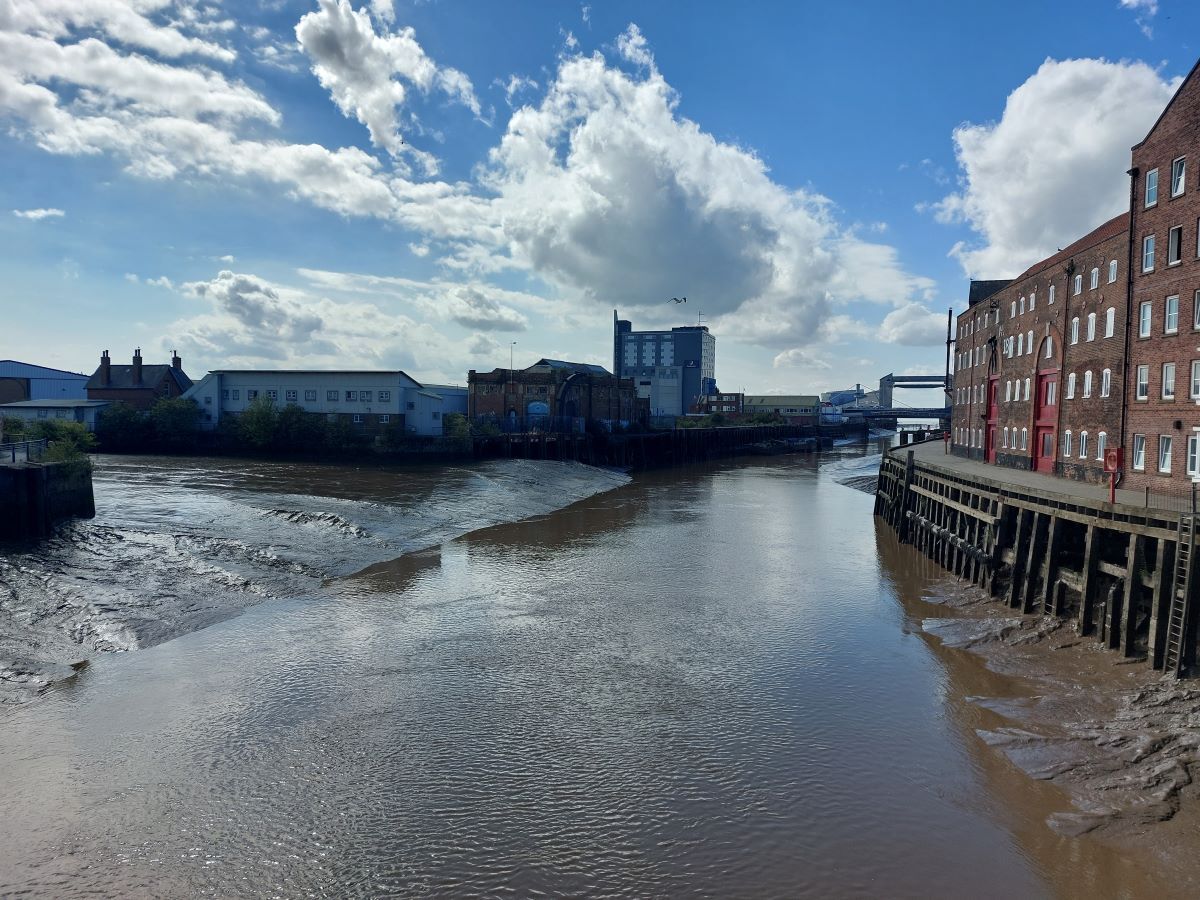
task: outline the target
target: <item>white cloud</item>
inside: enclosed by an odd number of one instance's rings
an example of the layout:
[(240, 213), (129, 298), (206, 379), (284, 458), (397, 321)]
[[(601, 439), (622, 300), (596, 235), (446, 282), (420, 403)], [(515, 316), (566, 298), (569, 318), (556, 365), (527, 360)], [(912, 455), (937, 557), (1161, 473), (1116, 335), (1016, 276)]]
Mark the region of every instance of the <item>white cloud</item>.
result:
[(19, 210), (15, 209), (12, 211), (15, 216), (29, 220), (38, 221), (49, 218), (65, 217), (65, 211), (55, 208), (33, 208), (35, 209)]
[(223, 262), (227, 264), (231, 264), (237, 260), (233, 255), (227, 254), (217, 257), (217, 261)]
[(139, 277), (134, 273), (124, 273), (124, 279), (129, 282), (135, 284), (141, 283)]
[[(425, 322), (369, 302), (336, 300), (305, 289), (275, 283), (254, 274), (223, 270), (211, 279), (180, 284), (179, 292), (207, 306), (203, 313), (175, 322), (166, 329), (163, 345), (177, 348), (202, 366), (258, 368), (301, 367), (356, 367), (385, 369), (400, 368), (421, 380), (458, 382), (480, 353), (445, 336)], [(489, 340), (483, 335), (474, 335), (471, 344)]]
[(530, 78), (522, 76), (513, 73), (505, 84), (498, 80), (494, 82), (504, 88), (506, 102), (510, 107), (514, 106), (514, 99), (517, 94), (526, 91), (539, 89), (538, 82)]
[(982, 244), (955, 247), (952, 251), (969, 275), (980, 277), (1011, 277), (1128, 208), (1129, 147), (1143, 138), (1174, 92), (1179, 81), (1165, 81), (1145, 63), (1080, 59), (1044, 62), (1033, 76), (1009, 95), (1001, 121), (984, 125), (964, 124), (953, 133), (960, 170), (960, 190), (945, 197), (936, 207), (940, 222), (966, 222), (982, 237)]
[(302, 17), (296, 27), (297, 41), (313, 62), (313, 72), (345, 116), (354, 118), (367, 127), (372, 143), (396, 158), (405, 152), (412, 155), (432, 174), (437, 169), (436, 160), (430, 155), (406, 146), (400, 131), (398, 109), (404, 106), (407, 98), (406, 82), (426, 93), (436, 88), (469, 108), (478, 116), (480, 107), (469, 79), (458, 70), (436, 66), (417, 42), (412, 28), (404, 28), (394, 33), (388, 32), (384, 21), (384, 31), (379, 35), (365, 9), (353, 10), (348, 0), (319, 0), (319, 9)]
[(886, 343), (917, 347), (944, 344), (946, 337), (946, 319), (944, 315), (934, 312), (919, 304), (913, 303), (894, 310), (885, 317), (879, 328), (879, 339)]

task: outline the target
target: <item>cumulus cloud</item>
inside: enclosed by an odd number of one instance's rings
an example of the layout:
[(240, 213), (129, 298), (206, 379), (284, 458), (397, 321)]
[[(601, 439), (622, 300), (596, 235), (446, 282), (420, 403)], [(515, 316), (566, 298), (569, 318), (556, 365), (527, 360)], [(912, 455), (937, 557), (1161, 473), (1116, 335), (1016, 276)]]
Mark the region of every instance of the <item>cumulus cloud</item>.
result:
[(916, 347), (943, 344), (946, 338), (946, 320), (943, 314), (934, 312), (919, 304), (912, 303), (892, 311), (884, 319), (879, 328), (879, 339), (885, 343)]
[(1009, 95), (1001, 119), (996, 123), (962, 125), (953, 133), (960, 173), (960, 190), (944, 197), (935, 209), (941, 222), (965, 222), (980, 235), (981, 242), (955, 245), (952, 252), (969, 276), (1001, 277), (1014, 275), (1128, 208), (1129, 147), (1144, 137), (1179, 84), (1165, 79), (1145, 63), (1078, 59), (1063, 61), (1046, 60), (1032, 76)]
[(1148, 38), (1153, 38), (1153, 30), (1151, 22), (1158, 12), (1158, 0), (1118, 0), (1122, 8), (1133, 10), (1136, 14), (1135, 20), (1143, 34)]
[(395, 277), (301, 269), (300, 274), (310, 282), (324, 289), (350, 293), (374, 294), (399, 301), (426, 318), (436, 319), (483, 331), (524, 331), (528, 323), (527, 317), (512, 307), (518, 305), (545, 310), (550, 304), (540, 297), (502, 289), (481, 281), (468, 282), (426, 281)]
[(65, 211), (55, 208), (35, 208), (33, 209), (19, 210), (15, 209), (12, 211), (15, 216), (29, 220), (38, 221), (49, 218), (65, 217)]
[(436, 66), (418, 43), (411, 27), (392, 33), (386, 30), (393, 16), (381, 15), (383, 7), (390, 13), (390, 4), (373, 4), (384, 30), (379, 34), (366, 9), (354, 10), (348, 0), (319, 0), (320, 8), (302, 17), (296, 27), (297, 41), (313, 62), (313, 72), (345, 116), (354, 118), (367, 127), (372, 143), (395, 157), (407, 152), (416, 156), (430, 173), (436, 171), (436, 160), (407, 146), (400, 132), (398, 110), (406, 103), (407, 83), (426, 93), (435, 88), (471, 109), (478, 116), (481, 110), (470, 80), (458, 70)]

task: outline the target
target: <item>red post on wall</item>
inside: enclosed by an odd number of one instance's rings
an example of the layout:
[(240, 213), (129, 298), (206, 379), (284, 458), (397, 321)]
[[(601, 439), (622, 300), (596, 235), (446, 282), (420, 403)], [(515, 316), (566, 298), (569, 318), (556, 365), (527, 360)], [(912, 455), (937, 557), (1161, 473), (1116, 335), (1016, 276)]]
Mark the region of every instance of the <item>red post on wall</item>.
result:
[(1104, 457), (1104, 471), (1110, 475), (1110, 493), (1109, 500), (1110, 504), (1115, 503), (1115, 488), (1117, 476), (1123, 467), (1123, 448), (1107, 448)]

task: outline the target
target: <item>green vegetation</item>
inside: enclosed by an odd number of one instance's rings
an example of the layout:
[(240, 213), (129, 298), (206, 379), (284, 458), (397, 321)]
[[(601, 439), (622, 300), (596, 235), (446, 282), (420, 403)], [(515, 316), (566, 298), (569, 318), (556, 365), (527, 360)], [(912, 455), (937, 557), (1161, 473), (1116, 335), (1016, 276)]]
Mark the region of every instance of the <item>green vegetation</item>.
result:
[(86, 459), (86, 454), (95, 447), (96, 440), (83, 424), (70, 420), (53, 418), (34, 420), (5, 416), (3, 432), (5, 442), (17, 442), (47, 440), (47, 449), (44, 457), (45, 461), (64, 462)]

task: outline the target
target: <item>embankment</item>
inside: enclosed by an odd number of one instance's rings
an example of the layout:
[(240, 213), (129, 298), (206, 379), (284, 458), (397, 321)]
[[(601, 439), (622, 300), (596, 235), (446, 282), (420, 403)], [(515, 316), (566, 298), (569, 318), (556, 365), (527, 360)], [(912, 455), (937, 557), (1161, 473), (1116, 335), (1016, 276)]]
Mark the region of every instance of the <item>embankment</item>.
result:
[(73, 517), (92, 518), (95, 514), (91, 464), (87, 459), (67, 462), (23, 463), (0, 466), (0, 511), (0, 540), (15, 541), (38, 540), (49, 536), (57, 522)]

